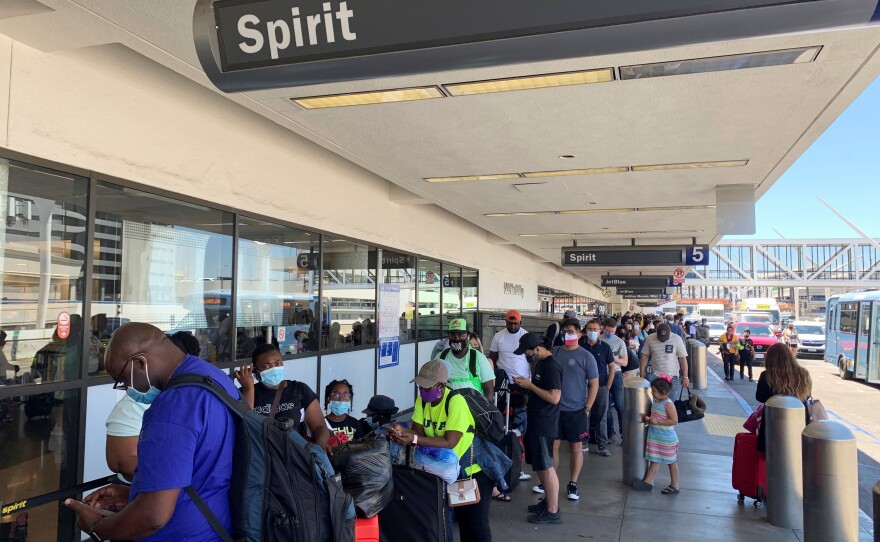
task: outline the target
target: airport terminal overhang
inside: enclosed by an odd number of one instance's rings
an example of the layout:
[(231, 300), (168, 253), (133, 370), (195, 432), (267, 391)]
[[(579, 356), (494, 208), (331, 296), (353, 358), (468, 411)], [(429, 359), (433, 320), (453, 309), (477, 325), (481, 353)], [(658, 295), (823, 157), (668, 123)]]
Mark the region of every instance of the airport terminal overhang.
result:
[[(880, 73), (880, 27), (870, 26), (791, 32), (770, 36), (730, 38), (736, 33), (703, 36), (706, 42), (607, 52), (613, 47), (596, 47), (601, 53), (494, 64), (423, 66), (411, 73), (387, 73), (375, 76), (225, 93), (206, 75), (194, 45), (193, 16), (197, 0), (155, 0), (132, 2), (113, 0), (17, 0), (0, 6), (0, 32), (39, 50), (56, 51), (118, 43), (156, 62), (149, 69), (171, 69), (392, 182), (391, 198), (403, 205), (436, 204), (485, 230), (487, 243), (515, 244), (534, 255), (534, 260), (560, 265), (562, 246), (712, 245), (722, 237), (716, 226), (718, 187), (749, 186), (758, 199)], [(598, 285), (601, 274), (672, 275), (672, 266), (566, 268)], [(350, 106), (351, 102), (395, 100), (406, 100)], [(425, 231), (425, 235), (445, 235), (442, 231)]]

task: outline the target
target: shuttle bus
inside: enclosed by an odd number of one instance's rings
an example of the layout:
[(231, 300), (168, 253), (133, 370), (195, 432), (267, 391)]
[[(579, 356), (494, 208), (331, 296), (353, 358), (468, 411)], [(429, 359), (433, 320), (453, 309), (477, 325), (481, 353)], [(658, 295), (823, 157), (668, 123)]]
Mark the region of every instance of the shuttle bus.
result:
[(880, 317), (880, 291), (867, 291), (833, 296), (827, 300), (826, 313), (826, 338), (825, 361), (837, 366), (841, 378), (864, 380), (871, 383), (880, 383), (880, 327), (877, 322)]
[(781, 313), (777, 301), (772, 298), (748, 298), (741, 301), (739, 307), (739, 312), (758, 313), (768, 313), (770, 316), (771, 324), (777, 332), (781, 331), (780, 327), (781, 323)]

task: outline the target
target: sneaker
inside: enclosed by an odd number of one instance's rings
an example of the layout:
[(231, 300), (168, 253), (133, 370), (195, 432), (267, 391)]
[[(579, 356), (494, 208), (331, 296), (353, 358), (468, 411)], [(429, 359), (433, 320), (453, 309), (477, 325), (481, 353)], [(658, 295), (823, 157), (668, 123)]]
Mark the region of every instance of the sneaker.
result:
[(541, 511), (541, 512), (528, 516), (528, 520), (530, 523), (541, 524), (558, 524), (563, 523), (560, 512), (552, 513), (546, 510)]
[(529, 474), (524, 472), (521, 472), (518, 479), (521, 481), (527, 481), (531, 479), (533, 477)]
[(613, 440), (614, 444), (620, 447), (622, 447), (623, 440), (621, 435), (619, 433), (614, 435)]
[(573, 482), (569, 482), (567, 486), (567, 499), (575, 501), (579, 500), (579, 492), (577, 483)]
[(611, 455), (611, 451), (606, 448), (599, 448), (597, 452), (599, 456), (606, 457), (610, 457)]
[(539, 513), (546, 510), (546, 500), (542, 499), (537, 503), (533, 505), (528, 505), (527, 509), (529, 513)]
[(544, 494), (545, 492), (543, 487), (544, 486), (540, 484), (532, 487), (532, 491), (535, 493), (540, 494)]

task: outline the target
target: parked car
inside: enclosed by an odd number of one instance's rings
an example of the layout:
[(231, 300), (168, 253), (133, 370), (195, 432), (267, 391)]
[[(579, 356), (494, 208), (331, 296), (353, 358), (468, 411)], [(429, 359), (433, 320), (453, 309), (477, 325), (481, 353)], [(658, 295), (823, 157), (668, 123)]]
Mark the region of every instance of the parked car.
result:
[(763, 322), (738, 322), (734, 324), (734, 331), (737, 336), (741, 337), (744, 331), (748, 329), (755, 348), (755, 361), (763, 363), (766, 352), (771, 346), (779, 341), (770, 325)]
[(710, 344), (718, 344), (720, 336), (726, 332), (726, 327), (724, 323), (718, 322), (710, 322), (706, 322), (710, 329), (709, 336), (710, 334)]
[(794, 326), (798, 334), (798, 355), (812, 355), (824, 357), (826, 340), (824, 323), (813, 321), (793, 321)]

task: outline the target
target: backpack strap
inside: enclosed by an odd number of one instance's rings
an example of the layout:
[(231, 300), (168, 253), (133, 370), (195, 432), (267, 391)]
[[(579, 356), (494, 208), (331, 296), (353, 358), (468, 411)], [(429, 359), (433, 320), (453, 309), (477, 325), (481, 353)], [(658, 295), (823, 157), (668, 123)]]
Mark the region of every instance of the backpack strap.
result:
[(449, 348), (445, 348), (447, 349), (442, 350), (439, 356), (439, 359), (444, 360), (445, 360), (451, 349)]
[(191, 485), (184, 488), (184, 490), (208, 522), (217, 535), (225, 542), (234, 542), (229, 534), (216, 516), (210, 509), (194, 488)]
[(477, 369), (477, 354), (476, 350), (469, 346), (469, 370), (471, 374), (474, 378), (478, 378)]
[(286, 388), (287, 380), (281, 382), (275, 393), (271, 407), (269, 417), (269, 419), (274, 419), (279, 407), (281, 398), (284, 390)]

